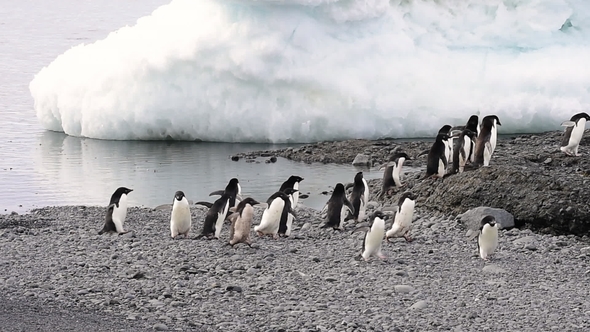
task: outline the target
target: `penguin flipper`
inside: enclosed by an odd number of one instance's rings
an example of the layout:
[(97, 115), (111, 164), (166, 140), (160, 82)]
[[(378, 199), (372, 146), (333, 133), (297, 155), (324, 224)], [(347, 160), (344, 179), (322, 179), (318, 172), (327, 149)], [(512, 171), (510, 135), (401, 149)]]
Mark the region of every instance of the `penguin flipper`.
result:
[(576, 125), (576, 122), (572, 121), (565, 121), (561, 123), (561, 126), (568, 127), (572, 127)]
[(355, 183), (347, 183), (345, 186), (345, 190), (347, 190), (355, 185), (353, 184)]
[(429, 154), (430, 150), (431, 149), (426, 149), (428, 150), (424, 150), (418, 154), (415, 158), (417, 158), (423, 155), (425, 155)]
[(209, 202), (203, 201), (198, 201), (200, 202), (196, 202), (195, 205), (200, 205), (208, 207), (206, 208), (211, 208), (213, 205), (214, 204)]
[(344, 203), (345, 206), (349, 208), (350, 213), (354, 215), (355, 211), (355, 209), (351, 202), (347, 199), (345, 198), (343, 203)]
[(223, 190), (216, 190), (218, 191), (214, 191), (209, 194), (209, 196), (220, 195), (222, 195), (226, 192)]

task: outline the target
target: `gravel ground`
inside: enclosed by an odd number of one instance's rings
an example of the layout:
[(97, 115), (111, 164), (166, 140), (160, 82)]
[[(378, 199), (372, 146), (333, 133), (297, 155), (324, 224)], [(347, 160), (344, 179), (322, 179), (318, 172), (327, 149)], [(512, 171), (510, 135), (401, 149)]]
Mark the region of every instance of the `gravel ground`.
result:
[[(478, 257), (475, 241), (468, 241), (465, 229), (455, 220), (439, 214), (428, 214), (418, 208), (411, 244), (401, 240), (383, 244), (387, 260), (374, 259), (367, 262), (358, 259), (363, 237), (361, 232), (351, 234), (352, 224), (343, 232), (319, 228), (322, 222), (319, 212), (299, 206), (297, 211), (300, 218), (291, 238), (275, 240), (254, 236), (253, 248), (240, 244), (233, 248), (227, 245), (228, 229), (224, 228), (221, 240), (171, 240), (169, 233), (169, 209), (130, 208), (125, 227), (133, 232), (121, 236), (96, 234), (103, 226), (105, 207), (48, 207), (23, 215), (0, 215), (0, 296), (0, 325), (3, 331), (56, 330), (105, 330), (290, 331), (590, 331), (590, 301), (586, 285), (590, 282), (590, 243), (587, 237), (543, 235), (520, 229), (500, 230), (500, 245), (493, 261), (486, 263)], [(200, 230), (206, 209), (193, 206), (193, 238)], [(393, 207), (374, 202), (378, 208), (388, 212)], [(260, 221), (261, 209), (257, 209), (255, 223)]]

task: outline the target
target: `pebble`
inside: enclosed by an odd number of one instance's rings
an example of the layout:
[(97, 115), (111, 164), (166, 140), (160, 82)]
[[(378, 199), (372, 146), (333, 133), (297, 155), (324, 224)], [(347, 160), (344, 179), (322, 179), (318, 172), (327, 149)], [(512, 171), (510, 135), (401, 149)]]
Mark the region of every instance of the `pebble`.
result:
[(394, 288), (397, 293), (407, 294), (412, 292), (413, 290), (414, 292), (414, 288), (408, 285), (395, 285)]
[(154, 330), (159, 331), (166, 331), (168, 330), (168, 326), (162, 323), (158, 323), (153, 326), (153, 328)]
[(418, 310), (423, 309), (427, 307), (427, 302), (423, 300), (421, 300), (413, 304), (410, 308), (410, 309), (414, 310)]

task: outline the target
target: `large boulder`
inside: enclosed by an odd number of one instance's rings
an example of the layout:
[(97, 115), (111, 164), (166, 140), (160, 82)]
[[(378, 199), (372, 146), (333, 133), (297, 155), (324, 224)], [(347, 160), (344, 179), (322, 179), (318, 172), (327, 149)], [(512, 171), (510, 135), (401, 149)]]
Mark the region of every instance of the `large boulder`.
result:
[(475, 230), (479, 229), (481, 220), (486, 216), (490, 215), (494, 217), (499, 226), (500, 229), (504, 229), (511, 228), (515, 226), (514, 220), (514, 216), (506, 210), (488, 207), (481, 206), (469, 210), (464, 213), (457, 216), (461, 223), (464, 224), (467, 229)]
[(353, 161), (352, 164), (354, 166), (370, 166), (370, 157), (364, 154), (357, 154), (357, 155)]

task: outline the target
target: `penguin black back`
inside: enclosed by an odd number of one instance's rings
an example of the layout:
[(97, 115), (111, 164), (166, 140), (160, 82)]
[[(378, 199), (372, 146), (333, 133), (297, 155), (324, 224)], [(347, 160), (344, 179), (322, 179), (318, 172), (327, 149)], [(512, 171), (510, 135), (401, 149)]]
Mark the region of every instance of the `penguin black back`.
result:
[[(194, 204), (203, 205), (209, 207), (209, 209), (205, 217), (205, 219), (200, 237), (203, 236), (210, 236), (215, 233), (216, 222), (217, 222), (220, 212), (222, 215), (224, 211), (228, 211), (230, 206), (231, 196), (228, 194), (224, 194), (212, 204), (207, 202), (198, 202)], [(227, 212), (222, 217), (225, 219), (227, 216)]]
[(298, 191), (291, 188), (287, 188), (283, 190), (285, 191), (280, 191), (274, 194), (269, 198), (267, 203), (269, 207), (274, 199), (279, 198), (284, 201), (284, 205), (282, 213), (280, 218), (279, 225), (278, 234), (284, 234), (287, 230), (287, 219), (289, 213), (295, 216), (291, 202), (289, 195), (290, 195)]
[(475, 146), (475, 165), (484, 165), (484, 150), (486, 145), (492, 137), (492, 127), (496, 124), (501, 125), (499, 118), (495, 115), (490, 115), (483, 118), (479, 134), (478, 134)]
[(332, 227), (336, 229), (340, 226), (342, 209), (345, 205), (349, 208), (352, 213), (354, 213), (354, 208), (348, 199), (346, 198), (344, 185), (342, 183), (338, 183), (335, 187), (331, 196), (327, 203), (327, 222), (322, 228)]
[(444, 141), (448, 140), (449, 136), (445, 134), (438, 134), (428, 154), (426, 177), (428, 177), (439, 173), (439, 163), (442, 159), (445, 170), (448, 163), (445, 154), (445, 146)]
[(353, 189), (350, 197), (350, 201), (354, 209), (353, 217), (356, 221), (358, 219), (359, 213), (361, 206), (362, 197), (365, 192), (365, 186), (363, 180), (363, 172), (358, 172), (355, 176), (354, 180)]

